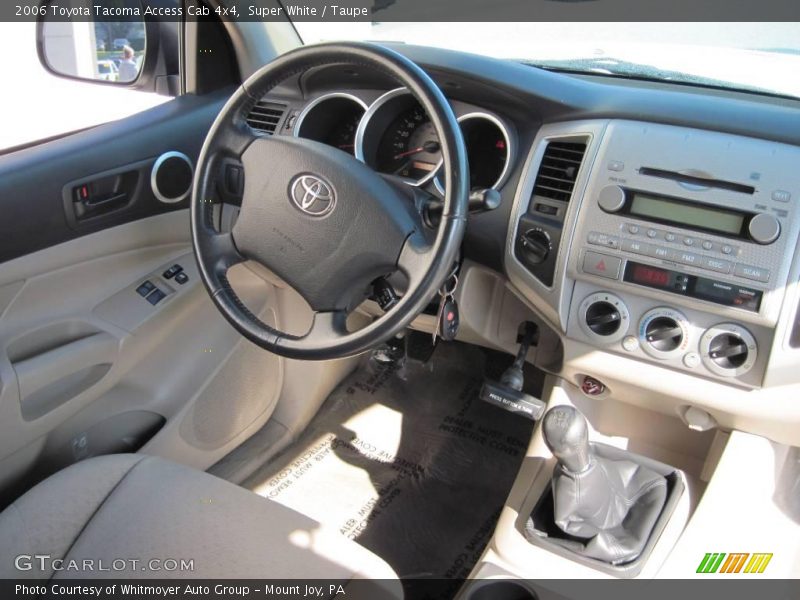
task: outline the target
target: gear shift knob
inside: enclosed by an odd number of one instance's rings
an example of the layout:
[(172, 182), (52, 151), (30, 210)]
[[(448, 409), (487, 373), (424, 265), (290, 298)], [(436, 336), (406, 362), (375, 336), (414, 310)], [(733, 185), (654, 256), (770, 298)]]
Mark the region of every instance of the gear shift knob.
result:
[(546, 414), (542, 423), (544, 439), (547, 446), (563, 467), (571, 473), (580, 473), (586, 470), (592, 463), (592, 456), (588, 439), (588, 427), (585, 417), (574, 407), (567, 405), (552, 407)]

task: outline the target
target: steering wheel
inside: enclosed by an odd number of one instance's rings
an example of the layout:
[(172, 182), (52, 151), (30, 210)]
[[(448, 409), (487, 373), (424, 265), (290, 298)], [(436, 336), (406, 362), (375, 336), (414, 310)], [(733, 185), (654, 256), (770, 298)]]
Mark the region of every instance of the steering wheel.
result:
[[(468, 211), (469, 177), (466, 149), (456, 118), (444, 95), (426, 73), (409, 59), (385, 47), (362, 43), (337, 43), (309, 46), (287, 53), (258, 70), (233, 93), (210, 128), (198, 159), (191, 206), (192, 243), (203, 283), (219, 311), (247, 339), (270, 352), (290, 358), (320, 360), (356, 355), (390, 338), (406, 328), (444, 284), (456, 259), (464, 233)], [(426, 233), (418, 211), (398, 187), (347, 153), (315, 141), (283, 135), (257, 136), (244, 120), (256, 102), (283, 81), (313, 68), (332, 64), (368, 67), (393, 77), (421, 103), (439, 135), (443, 161), (445, 192), (441, 219), (434, 235)], [(229, 267), (250, 259), (273, 271), (304, 298), (315, 314), (309, 331), (303, 336), (291, 335), (264, 324), (239, 300), (226, 275)], [(345, 327), (348, 314), (366, 297), (373, 280), (398, 272), (406, 277), (407, 289), (397, 304), (368, 325), (352, 333)], [(229, 233), (215, 227), (215, 207), (221, 200), (216, 188), (231, 160), (240, 163), (245, 178), (239, 216)]]

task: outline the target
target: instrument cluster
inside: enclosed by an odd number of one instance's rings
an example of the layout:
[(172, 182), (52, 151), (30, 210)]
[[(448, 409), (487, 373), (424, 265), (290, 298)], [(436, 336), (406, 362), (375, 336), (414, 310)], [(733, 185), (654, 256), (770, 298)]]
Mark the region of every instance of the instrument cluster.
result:
[[(439, 138), (434, 126), (421, 104), (404, 87), (385, 92), (369, 105), (357, 96), (342, 92), (334, 92), (323, 95), (310, 102), (299, 115), (294, 128), (294, 135), (324, 143), (354, 156), (378, 172), (398, 177), (411, 186), (431, 186), (443, 194), (444, 188), (443, 177), (440, 172), (443, 162)], [(500, 189), (505, 182), (514, 158), (514, 140), (509, 128), (501, 118), (484, 111), (470, 111), (457, 116), (467, 148), (471, 189)]]

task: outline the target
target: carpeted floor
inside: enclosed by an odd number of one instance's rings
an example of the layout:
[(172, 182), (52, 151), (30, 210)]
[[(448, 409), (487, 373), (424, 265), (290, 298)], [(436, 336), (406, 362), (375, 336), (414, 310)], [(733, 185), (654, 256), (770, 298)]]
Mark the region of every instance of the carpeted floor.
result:
[(481, 554), (492, 533), (501, 508), (513, 482), (530, 437), (533, 423), (477, 399), (486, 363), (486, 353), (475, 347), (458, 344), (440, 344), (429, 363), (386, 368), (367, 361), (333, 392), (300, 440), (248, 479), (245, 486), (339, 531), (385, 559), (403, 579), (460, 579), (466, 577)]

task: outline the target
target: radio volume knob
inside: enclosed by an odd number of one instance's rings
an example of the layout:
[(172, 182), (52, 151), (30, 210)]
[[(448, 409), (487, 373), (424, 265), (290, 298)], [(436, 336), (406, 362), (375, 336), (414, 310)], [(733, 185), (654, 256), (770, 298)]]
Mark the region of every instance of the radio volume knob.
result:
[(626, 198), (624, 190), (620, 186), (614, 185), (609, 185), (602, 189), (597, 199), (597, 202), (601, 209), (610, 213), (618, 212), (625, 204)]
[(781, 230), (779, 220), (774, 216), (767, 213), (761, 213), (754, 216), (749, 222), (748, 229), (750, 236), (754, 241), (760, 244), (769, 244), (778, 239)]

